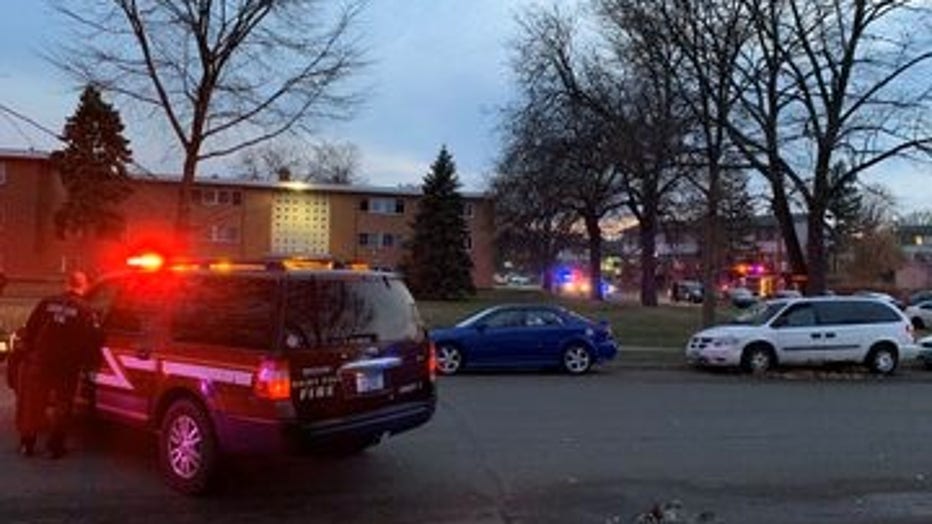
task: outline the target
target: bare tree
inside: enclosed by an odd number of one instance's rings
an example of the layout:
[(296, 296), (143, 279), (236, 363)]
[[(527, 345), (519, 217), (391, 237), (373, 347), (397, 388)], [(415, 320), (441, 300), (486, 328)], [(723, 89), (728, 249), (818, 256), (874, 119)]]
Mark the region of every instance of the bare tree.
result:
[[(741, 74), (735, 79), (744, 90), (742, 108), (750, 127), (734, 126), (731, 133), (749, 161), (768, 177), (775, 192), (785, 190), (785, 180), (799, 194), (809, 219), (806, 251), (807, 291), (820, 294), (825, 289), (827, 268), (825, 219), (829, 204), (850, 180), (884, 162), (897, 157), (927, 154), (932, 146), (932, 128), (928, 119), (932, 105), (932, 91), (921, 77), (932, 60), (931, 18), (926, 2), (903, 0), (745, 0), (756, 26), (757, 45), (745, 52)], [(789, 204), (784, 201), (776, 211), (779, 218), (789, 215)], [(794, 256), (793, 238), (787, 236), (790, 257)], [(838, 164), (846, 167), (843, 172), (832, 172)], [(785, 236), (793, 228), (783, 227)]]
[(689, 116), (688, 122), (684, 120), (687, 148), (682, 158), (684, 179), (701, 194), (703, 240), (702, 259), (702, 280), (705, 291), (703, 305), (703, 322), (708, 325), (714, 322), (716, 278), (724, 258), (721, 253), (722, 209), (725, 203), (726, 177), (735, 156), (728, 132), (728, 126), (737, 100), (733, 80), (737, 59), (750, 34), (746, 13), (740, 0), (597, 0), (598, 11), (613, 39), (635, 49), (628, 61), (638, 61), (655, 77), (665, 77), (672, 84), (670, 97), (682, 105)]
[(281, 181), (285, 181), (293, 179), (307, 161), (297, 148), (280, 143), (266, 143), (242, 152), (239, 158), (239, 163), (245, 177), (250, 180), (268, 180), (273, 179)]
[(573, 227), (578, 218), (577, 214), (562, 204), (560, 188), (549, 182), (555, 178), (550, 164), (534, 153), (533, 148), (524, 148), (520, 136), (511, 137), (511, 143), (498, 164), (497, 173), (489, 182), (495, 203), (496, 239), (499, 253), (542, 276), (542, 287), (550, 292), (553, 288), (553, 268), (560, 252), (570, 246), (575, 238)]
[(312, 147), (306, 180), (320, 183), (344, 185), (349, 185), (362, 182), (359, 174), (360, 158), (360, 152), (358, 147), (350, 142), (340, 142), (322, 141)]
[(574, 48), (574, 18), (555, 10), (534, 9), (527, 11), (519, 20), (523, 35), (514, 44), (515, 56), (512, 64), (521, 92), (521, 100), (506, 112), (506, 120), (512, 120), (511, 133), (523, 149), (523, 159), (532, 158), (550, 167), (544, 170), (526, 170), (547, 178), (538, 182), (554, 189), (551, 193), (562, 208), (573, 212), (583, 224), (587, 233), (592, 298), (601, 299), (602, 220), (626, 204), (627, 196), (622, 186), (623, 180), (614, 158), (617, 153), (618, 139), (613, 133), (619, 129), (610, 120), (606, 105), (610, 100), (595, 101), (601, 94), (595, 80), (596, 74), (591, 57), (577, 54)]
[(199, 162), (237, 152), (290, 132), (302, 131), (321, 118), (346, 117), (359, 96), (345, 90), (345, 80), (362, 65), (361, 53), (350, 29), (362, 6), (354, 1), (341, 7), (319, 0), (111, 0), (76, 1), (59, 0), (55, 7), (72, 22), (76, 33), (54, 62), (81, 81), (92, 83), (163, 116), (184, 154), (175, 230), (181, 241), (187, 241), (190, 210), (189, 190), (196, 177)]

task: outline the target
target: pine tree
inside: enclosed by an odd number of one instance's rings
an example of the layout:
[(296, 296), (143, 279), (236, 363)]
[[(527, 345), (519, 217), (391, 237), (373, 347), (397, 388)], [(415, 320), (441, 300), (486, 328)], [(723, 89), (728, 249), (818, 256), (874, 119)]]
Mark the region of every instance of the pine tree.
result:
[(454, 160), (444, 145), (424, 180), (421, 198), (413, 226), (413, 238), (407, 247), (406, 261), (401, 266), (412, 292), (420, 298), (448, 300), (462, 298), (476, 292), (471, 276), (472, 261), (467, 250), (469, 234), (464, 216), (464, 202), (458, 190), (460, 185), (456, 175)]
[(100, 238), (115, 238), (121, 234), (125, 226), (125, 220), (118, 208), (119, 204), (129, 196), (132, 191), (126, 165), (133, 160), (128, 140), (122, 136), (124, 128), (119, 113), (109, 104), (102, 100), (99, 90), (92, 86), (87, 86), (81, 95), (78, 108), (66, 123), (63, 138), (67, 145), (64, 149), (54, 152), (51, 156), (52, 165), (58, 172), (67, 194), (66, 200), (56, 212), (54, 217), (57, 233), (62, 239), (70, 234), (85, 235), (93, 232)]

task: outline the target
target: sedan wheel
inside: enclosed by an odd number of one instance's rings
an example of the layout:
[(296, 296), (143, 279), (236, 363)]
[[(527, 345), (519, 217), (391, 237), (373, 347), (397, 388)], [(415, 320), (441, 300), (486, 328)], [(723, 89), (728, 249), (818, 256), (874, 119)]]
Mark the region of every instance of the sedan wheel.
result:
[(437, 349), (437, 367), (440, 373), (447, 375), (451, 375), (456, 373), (461, 369), (463, 361), (462, 355), (459, 349), (452, 345), (442, 344)]
[(592, 358), (587, 348), (579, 345), (574, 345), (566, 349), (563, 356), (563, 365), (565, 370), (571, 374), (578, 375), (586, 373), (592, 367)]

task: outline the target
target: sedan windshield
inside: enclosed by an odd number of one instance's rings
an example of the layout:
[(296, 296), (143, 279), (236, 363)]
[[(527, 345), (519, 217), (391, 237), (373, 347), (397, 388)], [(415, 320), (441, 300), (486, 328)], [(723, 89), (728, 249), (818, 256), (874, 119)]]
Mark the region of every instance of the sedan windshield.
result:
[(771, 319), (786, 306), (786, 302), (782, 301), (771, 301), (753, 306), (747, 311), (735, 317), (732, 323), (735, 324), (760, 326), (766, 323)]

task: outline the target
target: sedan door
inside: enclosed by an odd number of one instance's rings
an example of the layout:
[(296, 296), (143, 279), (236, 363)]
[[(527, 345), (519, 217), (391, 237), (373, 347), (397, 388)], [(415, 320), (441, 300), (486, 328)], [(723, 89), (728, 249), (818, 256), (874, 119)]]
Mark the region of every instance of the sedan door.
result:
[(527, 333), (524, 342), (521, 346), (523, 350), (522, 360), (532, 365), (549, 365), (562, 362), (563, 343), (567, 340), (575, 329), (568, 325), (560, 315), (550, 309), (528, 309), (526, 314)]
[(789, 307), (770, 324), (774, 331), (779, 361), (783, 363), (797, 363), (818, 362), (824, 359), (822, 332), (818, 324), (815, 310), (811, 303), (799, 303)]
[(479, 321), (475, 327), (477, 332), (471, 349), (467, 358), (471, 361), (471, 365), (481, 367), (496, 367), (520, 365), (525, 362), (528, 351), (529, 339), (525, 313), (523, 309), (514, 308), (495, 311)]

